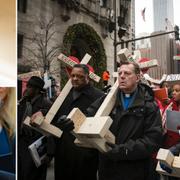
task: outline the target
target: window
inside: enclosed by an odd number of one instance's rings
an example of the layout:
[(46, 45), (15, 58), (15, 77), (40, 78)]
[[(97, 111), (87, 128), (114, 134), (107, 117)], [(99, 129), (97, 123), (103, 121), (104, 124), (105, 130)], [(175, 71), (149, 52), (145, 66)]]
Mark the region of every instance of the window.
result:
[(22, 56), (23, 40), (23, 35), (22, 34), (18, 34), (18, 58), (21, 58)]

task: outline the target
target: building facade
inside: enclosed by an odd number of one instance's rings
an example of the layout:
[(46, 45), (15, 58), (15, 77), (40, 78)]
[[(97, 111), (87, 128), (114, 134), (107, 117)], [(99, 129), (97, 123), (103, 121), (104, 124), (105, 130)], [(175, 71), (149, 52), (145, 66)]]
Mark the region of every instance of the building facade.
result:
[[(152, 77), (157, 79), (161, 79), (162, 75), (165, 74), (175, 74), (180, 72), (179, 66), (179, 62), (174, 60), (173, 61), (173, 56), (177, 54), (178, 54), (177, 49), (177, 45), (176, 41), (167, 34), (166, 35), (156, 36), (158, 37), (148, 38), (143, 40), (137, 41), (136, 48), (141, 51), (141, 56), (142, 58), (157, 59), (158, 61), (158, 66), (156, 67), (154, 67), (148, 70), (148, 74)], [(156, 35), (161, 33), (164, 31), (159, 31), (161, 32), (155, 32), (149, 35)], [(147, 34), (143, 34), (143, 36), (150, 36)]]
[(172, 29), (174, 25), (174, 15), (173, 4), (173, 0), (153, 0), (153, 16), (154, 28), (154, 32), (159, 31), (164, 31), (168, 29)]
[[(39, 70), (42, 72), (49, 71), (58, 80), (62, 79), (62, 64), (57, 60), (57, 56), (62, 52), (68, 56), (75, 56), (81, 60), (86, 53), (89, 53), (92, 57), (89, 64), (92, 65), (96, 73), (100, 76), (105, 69), (109, 69), (110, 73), (114, 71), (114, 48), (113, 44), (114, 40), (113, 38), (114, 28), (114, 1), (108, 0), (33, 0), (18, 0), (18, 62), (19, 66), (24, 65), (29, 67), (28, 71)], [(122, 20), (117, 23), (117, 33), (119, 33), (118, 29), (122, 26), (126, 28), (126, 33), (116, 37), (118, 42), (122, 38), (132, 38), (135, 24), (131, 24), (133, 15), (132, 7), (135, 4), (128, 0), (126, 1), (122, 0), (120, 1), (116, 1), (117, 8), (116, 17)], [(21, 73), (22, 68), (18, 71)]]

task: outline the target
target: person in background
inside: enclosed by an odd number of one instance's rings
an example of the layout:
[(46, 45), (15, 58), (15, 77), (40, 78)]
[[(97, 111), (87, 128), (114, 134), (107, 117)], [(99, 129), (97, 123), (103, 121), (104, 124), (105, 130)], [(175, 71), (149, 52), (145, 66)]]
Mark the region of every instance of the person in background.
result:
[[(163, 101), (159, 99), (155, 96), (156, 97), (154, 97), (157, 104), (160, 109), (161, 115), (162, 115), (164, 111), (166, 106), (165, 102), (169, 100), (170, 99), (163, 100)], [(151, 81), (150, 86), (154, 92), (154, 90), (157, 90), (159, 89), (162, 88), (162, 84), (157, 84), (152, 82)]]
[(0, 87), (0, 179), (9, 180), (15, 180), (15, 136), (16, 108), (16, 95), (15, 88), (11, 87)]
[(29, 145), (30, 145), (42, 136), (42, 134), (23, 124), (24, 121), (27, 116), (31, 117), (35, 112), (41, 111), (44, 116), (48, 111), (51, 106), (51, 102), (50, 101), (45, 95), (44, 88), (43, 90), (44, 82), (41, 78), (36, 76), (32, 76), (27, 83), (27, 87), (24, 93), (23, 97), (19, 103), (18, 108), (18, 180), (45, 180), (46, 178), (47, 167), (54, 153), (54, 141), (52, 137), (48, 137), (47, 140), (48, 144), (47, 149), (47, 157), (43, 164), (39, 167), (37, 168), (34, 162), (28, 149)]
[[(160, 84), (160, 88), (167, 88), (168, 92), (168, 96), (171, 100), (172, 96), (172, 89), (168, 82), (164, 81)], [(167, 103), (168, 103), (168, 102), (167, 101)]]
[(105, 70), (107, 71), (104, 71), (102, 77), (104, 86), (105, 88), (108, 84), (108, 81), (110, 77), (110, 75), (109, 71)]
[[(163, 148), (169, 149), (174, 155), (178, 156), (180, 152), (180, 135), (171, 131), (166, 130), (165, 139), (164, 143)], [(170, 101), (168, 106), (167, 106), (163, 116), (163, 121), (165, 125), (166, 121), (166, 110), (179, 111), (180, 111), (180, 83), (177, 83), (173, 85), (172, 90), (172, 99)], [(166, 171), (170, 173), (172, 173), (172, 169), (168, 168), (166, 165), (162, 164), (160, 164), (161, 168)], [(168, 177), (169, 180), (177, 180), (180, 178), (172, 177)]]
[(55, 82), (52, 86), (52, 98), (49, 99), (53, 102), (54, 102), (59, 95), (60, 93), (60, 87), (59, 83)]

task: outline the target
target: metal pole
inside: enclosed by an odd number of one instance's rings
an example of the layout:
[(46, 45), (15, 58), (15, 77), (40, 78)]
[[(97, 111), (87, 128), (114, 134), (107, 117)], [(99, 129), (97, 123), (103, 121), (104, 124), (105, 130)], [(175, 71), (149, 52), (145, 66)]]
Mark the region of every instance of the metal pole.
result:
[(144, 36), (139, 38), (127, 40), (126, 41), (116, 42), (117, 43), (113, 46), (117, 46), (117, 45), (131, 42), (144, 39), (155, 37), (167, 34), (174, 33), (176, 32), (174, 31), (168, 31), (170, 32), (166, 32), (153, 35), (148, 36)]
[(117, 25), (116, 21), (117, 23), (116, 16), (116, 0), (114, 0), (113, 8), (114, 10), (114, 21), (115, 25), (114, 36), (114, 45), (113, 43), (114, 47), (114, 72), (118, 71), (117, 70)]

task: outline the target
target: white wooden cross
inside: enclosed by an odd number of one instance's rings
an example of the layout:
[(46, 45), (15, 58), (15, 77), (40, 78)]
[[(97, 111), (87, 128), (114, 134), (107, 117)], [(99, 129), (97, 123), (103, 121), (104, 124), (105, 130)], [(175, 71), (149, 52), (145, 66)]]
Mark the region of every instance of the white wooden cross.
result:
[(165, 81), (166, 81), (167, 75), (165, 74), (163, 74), (162, 78), (160, 80), (156, 79), (153, 78), (149, 76), (150, 75), (145, 73), (144, 75), (143, 75), (145, 79), (151, 82), (156, 84), (160, 84)]
[[(68, 80), (68, 81), (64, 87), (60, 94), (53, 104), (48, 112), (45, 117), (43, 116), (37, 116), (34, 120), (33, 126), (30, 125), (30, 122), (31, 118), (29, 117), (26, 118), (24, 122), (24, 124), (36, 129), (37, 130), (46, 135), (52, 134), (58, 137), (61, 137), (62, 133), (62, 131), (58, 128), (57, 127), (50, 124), (57, 112), (63, 103), (66, 97), (69, 93), (72, 87), (71, 80)], [(62, 54), (60, 54), (58, 58), (58, 59), (67, 64), (68, 64), (68, 66), (72, 67), (77, 63), (73, 61), (69, 58)], [(86, 54), (83, 59), (82, 58), (81, 64), (87, 64), (91, 57), (89, 54)], [(89, 77), (97, 82), (100, 80), (100, 77), (95, 74), (92, 71), (89, 76), (91, 76)], [(35, 126), (37, 127), (34, 127)]]
[[(151, 61), (143, 62), (138, 62), (138, 59), (137, 58), (132, 56), (130, 51), (126, 48), (122, 49), (116, 54), (118, 55), (121, 62), (132, 61), (133, 63), (133, 61), (139, 64), (140, 68), (140, 69), (149, 68), (153, 67), (158, 66), (158, 61), (155, 59), (149, 60)], [(140, 57), (140, 53), (138, 56)], [(138, 54), (134, 55), (137, 56), (137, 55)]]
[(95, 148), (102, 152), (107, 152), (110, 148), (110, 147), (106, 145), (106, 141), (113, 143), (115, 143), (115, 138), (113, 134), (109, 131), (109, 127), (111, 126), (112, 122), (112, 120), (109, 115), (111, 112), (114, 106), (116, 100), (116, 96), (118, 89), (118, 80), (117, 80), (104, 100), (94, 117), (86, 117), (78, 108), (74, 108), (70, 113), (68, 116), (74, 123), (75, 124), (75, 128), (73, 132), (72, 133), (76, 138), (75, 143), (80, 146), (87, 147)]
[(41, 72), (39, 71), (32, 71), (34, 72), (30, 72), (21, 74), (18, 75), (18, 78), (23, 79), (30, 78), (32, 76), (36, 76), (41, 77)]
[[(166, 176), (171, 176), (180, 177), (180, 156), (175, 156), (167, 149), (163, 149), (161, 148), (158, 152), (156, 159), (158, 159), (158, 163), (156, 167), (156, 171), (161, 174), (168, 175)], [(172, 169), (172, 173), (170, 174), (162, 169), (160, 166), (160, 162), (164, 164), (171, 169)]]
[(167, 74), (166, 81), (169, 82), (176, 82), (180, 81), (180, 74), (169, 74), (168, 76)]
[(177, 56), (173, 56), (173, 60), (175, 60), (179, 61), (180, 59), (180, 55), (175, 55)]

